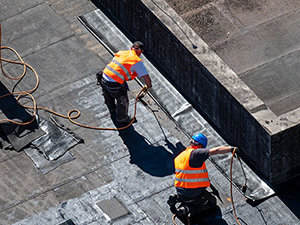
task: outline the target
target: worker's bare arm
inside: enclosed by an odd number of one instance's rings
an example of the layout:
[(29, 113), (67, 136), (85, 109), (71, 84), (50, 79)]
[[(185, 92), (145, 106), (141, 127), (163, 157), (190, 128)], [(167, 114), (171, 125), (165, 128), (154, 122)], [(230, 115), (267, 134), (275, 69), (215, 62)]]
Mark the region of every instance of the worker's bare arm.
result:
[(222, 154), (230, 152), (233, 148), (234, 147), (228, 146), (217, 146), (219, 147), (214, 147), (210, 149), (209, 154), (209, 156), (217, 154)]
[(144, 75), (143, 78), (148, 88), (151, 88), (152, 87), (152, 83), (149, 75), (147, 74), (148, 75)]

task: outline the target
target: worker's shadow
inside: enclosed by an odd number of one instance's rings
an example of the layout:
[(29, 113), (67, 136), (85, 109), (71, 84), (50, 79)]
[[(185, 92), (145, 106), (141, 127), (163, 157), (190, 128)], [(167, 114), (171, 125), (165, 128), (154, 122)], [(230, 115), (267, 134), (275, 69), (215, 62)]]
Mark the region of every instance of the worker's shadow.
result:
[[(174, 174), (174, 158), (181, 152), (186, 148), (180, 141), (174, 145), (166, 139), (164, 146), (151, 144), (149, 140), (148, 140), (137, 132), (135, 130), (133, 126), (131, 126), (123, 130), (119, 130), (119, 135), (128, 149), (130, 154), (130, 162), (137, 165), (141, 169), (145, 172), (153, 176), (163, 177), (169, 175)], [(190, 223), (186, 220), (186, 217), (178, 218), (182, 223), (187, 224), (198, 224), (199, 220), (203, 224), (227, 225), (226, 221), (222, 219), (222, 215), (221, 211), (219, 207), (217, 207), (216, 211), (210, 214), (209, 213), (201, 214), (195, 216), (191, 218)], [(121, 128), (119, 127), (125, 126), (115, 121), (114, 117), (111, 117), (116, 127)]]
[[(124, 130), (119, 130), (119, 134), (129, 151), (130, 155), (130, 163), (135, 164), (145, 172), (153, 176), (161, 177), (173, 174), (174, 172), (174, 163), (173, 161), (176, 155), (183, 150), (184, 150), (184, 146), (179, 142), (175, 146), (167, 140), (165, 146), (163, 146), (152, 144), (144, 137), (135, 131), (134, 127), (132, 125)], [(119, 124), (113, 120), (117, 128), (123, 126)], [(167, 146), (168, 150), (165, 148)]]

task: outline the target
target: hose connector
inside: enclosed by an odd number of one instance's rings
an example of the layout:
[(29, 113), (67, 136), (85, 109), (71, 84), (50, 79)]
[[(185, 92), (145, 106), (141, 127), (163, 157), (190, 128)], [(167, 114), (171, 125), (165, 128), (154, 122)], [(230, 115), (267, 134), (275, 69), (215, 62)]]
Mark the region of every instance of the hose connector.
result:
[(247, 184), (245, 183), (242, 188), (242, 192), (245, 193), (247, 188)]
[(141, 94), (139, 95), (139, 99), (141, 99), (147, 94), (148, 90), (147, 84), (146, 86), (145, 84), (142, 88)]
[(146, 94), (148, 92), (148, 88), (147, 85), (144, 85), (142, 88), (142, 89)]

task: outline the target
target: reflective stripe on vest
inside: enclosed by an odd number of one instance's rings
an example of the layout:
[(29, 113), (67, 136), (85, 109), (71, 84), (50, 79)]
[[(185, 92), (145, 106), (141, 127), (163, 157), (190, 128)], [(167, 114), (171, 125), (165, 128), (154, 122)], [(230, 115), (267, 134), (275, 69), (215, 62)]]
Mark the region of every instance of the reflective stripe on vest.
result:
[(208, 174), (205, 163), (200, 167), (198, 168), (193, 168), (189, 166), (189, 161), (190, 155), (193, 150), (197, 149), (197, 147), (189, 147), (184, 151), (180, 154), (180, 155), (176, 157), (174, 161), (175, 165), (175, 185), (176, 187), (189, 188), (193, 188), (206, 187), (210, 186), (210, 183)]
[(203, 173), (208, 172), (207, 169), (194, 170), (190, 171), (192, 170), (187, 170), (175, 169), (175, 172), (188, 174), (192, 174)]
[(126, 81), (129, 81), (134, 79), (137, 75), (135, 72), (131, 73), (130, 69), (132, 65), (133, 65), (141, 60), (132, 49), (127, 51), (120, 51), (115, 54), (115, 56), (111, 62), (107, 65), (103, 71), (106, 75), (110, 77), (116, 81), (122, 84)]
[[(128, 78), (128, 80), (131, 80), (131, 77), (129, 72), (122, 64), (117, 61), (113, 59), (114, 60), (110, 61), (118, 65), (125, 73)], [(107, 68), (111, 71), (121, 79), (125, 81), (125, 77), (122, 74), (115, 70), (111, 67), (108, 64), (107, 67), (105, 68)]]
[(176, 178), (175, 176), (175, 180), (181, 182), (193, 183), (198, 182), (202, 182), (209, 181), (209, 178), (202, 178), (194, 179), (190, 179)]

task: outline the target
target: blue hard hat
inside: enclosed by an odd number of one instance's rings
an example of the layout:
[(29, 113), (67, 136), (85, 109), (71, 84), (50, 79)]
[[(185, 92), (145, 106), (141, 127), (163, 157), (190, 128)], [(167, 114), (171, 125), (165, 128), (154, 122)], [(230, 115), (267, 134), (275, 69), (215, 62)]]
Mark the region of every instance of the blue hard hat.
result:
[(193, 135), (192, 139), (199, 143), (200, 144), (202, 144), (205, 149), (207, 145), (207, 140), (206, 136), (201, 133), (195, 133), (197, 134)]

